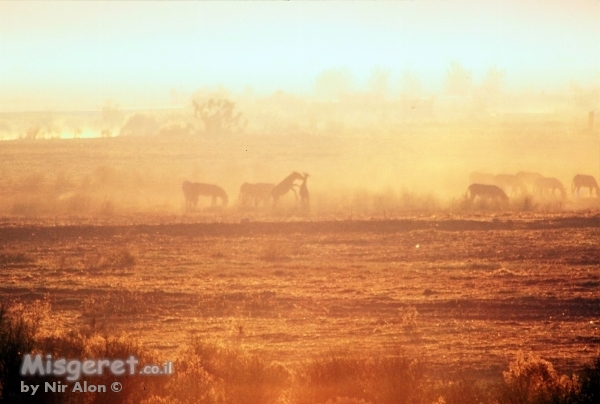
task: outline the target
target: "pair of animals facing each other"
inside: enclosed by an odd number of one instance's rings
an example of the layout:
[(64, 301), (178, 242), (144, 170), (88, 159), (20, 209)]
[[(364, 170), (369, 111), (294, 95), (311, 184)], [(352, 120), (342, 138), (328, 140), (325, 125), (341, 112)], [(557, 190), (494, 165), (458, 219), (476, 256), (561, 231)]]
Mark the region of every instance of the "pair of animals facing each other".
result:
[[(477, 196), (482, 199), (493, 200), (506, 204), (510, 196), (527, 196), (531, 188), (533, 194), (541, 196), (549, 195), (553, 197), (558, 189), (561, 198), (566, 199), (566, 189), (558, 179), (551, 177), (543, 177), (541, 174), (528, 172), (520, 172), (515, 175), (503, 174), (495, 175), (479, 173), (471, 173), (470, 178), (471, 184), (468, 188), (466, 195), (468, 201), (473, 202)], [(571, 191), (574, 197), (577, 196), (582, 188), (588, 188), (591, 197), (595, 191), (596, 197), (600, 197), (600, 188), (594, 177), (589, 175), (578, 174), (573, 177), (571, 187)]]
[[(293, 172), (283, 180), (277, 184), (265, 183), (245, 183), (241, 185), (238, 201), (245, 205), (251, 200), (256, 208), (262, 201), (265, 206), (270, 198), (273, 200), (273, 206), (275, 206), (279, 199), (292, 190), (297, 201), (299, 193), (303, 207), (307, 207), (309, 203), (309, 194), (307, 186), (307, 180), (310, 174), (304, 173)], [(218, 199), (221, 199), (221, 206), (224, 207), (228, 205), (228, 197), (225, 191), (219, 186), (212, 184), (197, 183), (188, 181), (184, 181), (182, 185), (182, 190), (184, 194), (186, 211), (197, 207), (199, 196), (212, 197), (212, 207), (217, 206)], [(295, 182), (299, 180), (302, 181), (299, 185)], [(295, 187), (300, 189), (296, 192)]]

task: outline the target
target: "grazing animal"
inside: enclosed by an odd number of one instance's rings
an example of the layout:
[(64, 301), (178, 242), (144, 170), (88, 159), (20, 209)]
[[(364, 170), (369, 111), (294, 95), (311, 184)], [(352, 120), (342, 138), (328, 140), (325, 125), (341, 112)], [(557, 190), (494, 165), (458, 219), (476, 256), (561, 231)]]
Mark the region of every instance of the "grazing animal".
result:
[(550, 196), (554, 196), (556, 190), (559, 190), (561, 195), (562, 199), (566, 199), (566, 192), (565, 188), (561, 182), (557, 179), (552, 177), (540, 177), (535, 181), (534, 186), (535, 193), (543, 197), (547, 192)]
[(304, 176), (297, 172), (293, 172), (278, 184), (273, 187), (270, 193), (270, 197), (273, 198), (273, 206), (275, 206), (280, 197), (288, 193), (290, 190), (294, 192), (297, 201), (298, 196), (293, 186), (298, 186), (293, 182), (296, 180), (304, 180)]
[(467, 200), (472, 204), (477, 197), (483, 200), (493, 201), (497, 201), (503, 204), (508, 204), (509, 198), (502, 189), (495, 185), (483, 184), (471, 184), (467, 190), (466, 196)]
[(510, 194), (511, 197), (518, 196), (525, 196), (528, 192), (527, 188), (525, 184), (519, 177), (515, 175), (503, 174), (499, 174), (494, 177), (494, 185), (496, 185), (505, 191), (505, 193)]
[(526, 184), (526, 185), (530, 190), (534, 190), (535, 181), (539, 178), (543, 177), (541, 174), (532, 172), (525, 172), (521, 171), (516, 174), (516, 175), (522, 182)]
[(585, 175), (577, 174), (573, 179), (571, 188), (573, 196), (578, 195), (581, 188), (588, 188), (589, 190), (590, 197), (594, 196), (593, 195), (593, 191), (595, 190), (597, 199), (600, 195), (600, 188), (594, 177), (589, 175)]
[(310, 174), (304, 173), (304, 178), (302, 184), (300, 185), (299, 192), (301, 199), (302, 205), (304, 208), (308, 208), (309, 204), (309, 192), (307, 186), (307, 180)]
[(211, 184), (195, 183), (187, 181), (183, 181), (182, 188), (186, 202), (186, 211), (197, 207), (198, 200), (199, 196), (205, 196), (212, 197), (212, 207), (216, 206), (217, 202), (217, 198), (221, 198), (221, 204), (224, 208), (228, 203), (228, 199), (227, 195), (223, 189), (216, 185)]
[(261, 201), (262, 201), (265, 206), (270, 196), (271, 191), (275, 186), (275, 184), (265, 183), (257, 183), (253, 184), (245, 183), (240, 186), (239, 200), (242, 205), (246, 205), (249, 200), (253, 200), (255, 209)]

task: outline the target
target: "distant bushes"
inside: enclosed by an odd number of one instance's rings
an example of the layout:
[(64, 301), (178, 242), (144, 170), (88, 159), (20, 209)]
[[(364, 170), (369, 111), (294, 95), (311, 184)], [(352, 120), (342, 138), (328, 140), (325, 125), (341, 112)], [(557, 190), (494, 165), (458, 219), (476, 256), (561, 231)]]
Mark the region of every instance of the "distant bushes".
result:
[(216, 403), (265, 404), (544, 404), (590, 404), (600, 402), (600, 357), (578, 374), (570, 376), (559, 374), (551, 363), (532, 354), (518, 353), (499, 380), (474, 380), (458, 377), (440, 381), (423, 361), (403, 352), (390, 352), (369, 356), (348, 352), (330, 352), (292, 367), (287, 367), (241, 349), (217, 342), (194, 340), (180, 349), (173, 366), (174, 374), (166, 376), (115, 376), (108, 374), (83, 377), (78, 381), (109, 386), (117, 380), (123, 384), (122, 392), (91, 393), (45, 393), (40, 390), (35, 396), (21, 394), (21, 382), (43, 386), (45, 382), (66, 381), (55, 376), (20, 376), (23, 356), (28, 353), (52, 354), (54, 358), (80, 359), (95, 358), (123, 359), (133, 355), (143, 364), (162, 364), (161, 359), (145, 351), (133, 340), (125, 336), (107, 337), (95, 323), (59, 333), (46, 331), (42, 325), (50, 318), (50, 305), (43, 300), (26, 306), (20, 304), (0, 305), (0, 399), (7, 403), (116, 403), (169, 404)]

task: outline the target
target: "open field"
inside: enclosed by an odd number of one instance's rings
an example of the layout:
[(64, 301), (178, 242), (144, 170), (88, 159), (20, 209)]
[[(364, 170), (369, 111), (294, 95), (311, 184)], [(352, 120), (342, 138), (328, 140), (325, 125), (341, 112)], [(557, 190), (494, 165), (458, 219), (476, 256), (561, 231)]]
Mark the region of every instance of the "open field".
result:
[[(26, 351), (44, 350), (73, 357), (115, 357), (136, 352), (155, 361), (173, 360), (181, 371), (148, 394), (143, 380), (128, 382), (131, 393), (121, 395), (121, 402), (165, 403), (232, 402), (314, 404), (345, 397), (380, 404), (407, 402), (429, 404), (444, 396), (447, 404), (471, 402), (460, 389), (462, 379), (511, 385), (503, 375), (521, 351), (550, 361), (561, 374), (579, 371), (600, 355), (600, 198), (568, 193), (566, 198), (530, 195), (514, 197), (503, 207), (484, 200), (469, 204), (465, 197), (470, 172), (513, 173), (524, 170), (557, 177), (569, 191), (572, 175), (596, 171), (597, 140), (567, 124), (523, 123), (513, 127), (505, 123), (485, 128), (474, 125), (412, 125), (394, 137), (363, 134), (351, 136), (208, 136), (10, 141), (0, 143), (0, 306), (18, 313), (10, 323), (0, 315), (0, 333), (18, 323), (20, 310), (48, 308), (40, 331)], [(245, 205), (237, 199), (242, 182), (278, 182), (292, 171), (309, 172), (310, 209), (302, 209), (290, 191), (278, 204)], [(230, 205), (210, 207), (210, 198), (200, 198), (198, 207), (186, 212), (181, 184), (185, 180), (219, 185), (228, 193)], [(487, 391), (480, 403), (512, 403), (510, 397)], [(411, 377), (421, 380), (416, 391), (424, 395), (402, 402), (412, 384)], [(19, 403), (19, 379), (7, 380), (5, 386)], [(203, 389), (180, 388), (189, 379), (205, 381)], [(21, 361), (21, 349), (0, 356)], [(543, 371), (546, 363), (534, 357), (529, 363)], [(246, 399), (254, 389), (264, 392), (254, 400)], [(88, 400), (113, 402), (98, 394)], [(568, 390), (558, 377), (559, 393)], [(410, 358), (427, 368), (422, 373)], [(255, 378), (257, 365), (266, 373)], [(204, 394), (217, 391), (212, 402)]]
[(109, 225), (41, 226), (4, 224), (0, 230), (2, 270), (0, 274), (0, 300), (26, 303), (47, 297), (58, 320), (51, 327), (68, 329), (95, 320), (110, 333), (126, 332), (140, 340), (145, 347), (158, 350), (167, 358), (193, 335), (230, 342), (267, 358), (290, 364), (333, 349), (347, 349), (365, 354), (397, 347), (414, 352), (439, 368), (448, 368), (449, 361), (482, 375), (498, 375), (518, 350), (532, 351), (564, 370), (577, 369), (600, 352), (600, 217), (597, 213), (579, 214), (505, 214), (466, 218), (448, 216), (382, 221), (321, 221), (226, 223), (177, 223), (158, 225)]
[[(4, 141), (0, 147), (0, 215), (25, 219), (56, 217), (65, 220), (72, 216), (109, 218), (116, 215), (126, 215), (130, 218), (143, 213), (142, 223), (160, 216), (180, 216), (185, 212), (181, 184), (185, 180), (219, 185), (228, 193), (230, 205), (227, 211), (209, 215), (208, 220), (238, 221), (243, 215), (262, 220), (279, 220), (297, 215), (293, 208), (294, 199), (290, 192), (280, 210), (242, 211), (235, 206), (242, 183), (277, 183), (293, 171), (309, 173), (308, 187), (311, 194), (311, 218), (323, 219), (391, 217), (417, 211), (433, 212), (453, 208), (464, 199), (471, 172), (515, 174), (520, 171), (531, 171), (558, 178), (569, 192), (567, 200), (547, 202), (534, 200), (525, 208), (531, 210), (570, 210), (599, 208), (598, 198), (587, 198), (587, 189), (580, 199), (574, 199), (569, 190), (574, 174), (598, 175), (598, 136), (578, 132), (577, 125), (549, 122), (504, 122), (493, 125), (461, 124), (406, 124), (397, 133), (384, 135), (359, 132), (342, 136), (318, 136), (306, 134), (257, 135), (123, 137), (90, 139), (51, 139), (31, 141)], [(511, 201), (511, 210), (524, 210), (522, 200)], [(199, 208), (210, 206), (210, 198), (201, 198)]]
[(0, 114), (0, 402), (38, 404), (600, 404), (600, 83), (598, 52), (600, 0), (511, 6), (508, 2), (0, 2)]

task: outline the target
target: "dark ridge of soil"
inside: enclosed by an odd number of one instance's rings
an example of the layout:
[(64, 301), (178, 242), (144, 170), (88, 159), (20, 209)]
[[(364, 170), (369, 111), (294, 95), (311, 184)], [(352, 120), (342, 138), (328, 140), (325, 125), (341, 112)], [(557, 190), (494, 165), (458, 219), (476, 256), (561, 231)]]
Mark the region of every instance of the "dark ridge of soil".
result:
[(355, 233), (394, 233), (430, 229), (453, 232), (462, 231), (517, 230), (546, 230), (568, 228), (600, 228), (600, 215), (589, 217), (575, 217), (532, 220), (527, 221), (517, 220), (424, 220), (406, 219), (402, 220), (322, 221), (227, 223), (212, 223), (141, 225), (97, 225), (0, 227), (0, 242), (23, 240), (87, 237), (110, 237), (120, 234), (151, 234), (173, 236), (241, 236), (282, 234)]

